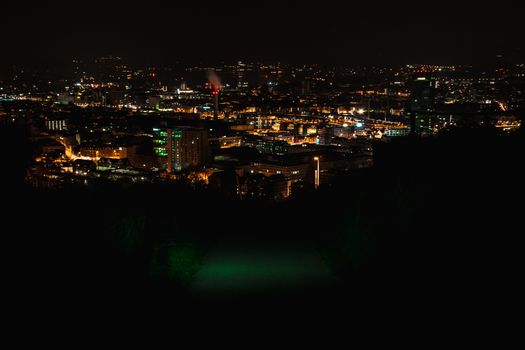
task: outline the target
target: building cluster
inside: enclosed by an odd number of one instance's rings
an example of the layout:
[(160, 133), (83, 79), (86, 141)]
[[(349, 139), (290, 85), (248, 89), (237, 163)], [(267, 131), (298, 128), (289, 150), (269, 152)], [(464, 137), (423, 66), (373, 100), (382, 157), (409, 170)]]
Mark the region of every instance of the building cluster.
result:
[(33, 162), (26, 177), (37, 186), (63, 186), (70, 183), (91, 185), (103, 181), (117, 181), (125, 183), (175, 181), (182, 180), (201, 183), (232, 197), (278, 199), (289, 198), (302, 189), (321, 186), (343, 178), (347, 172), (372, 166), (374, 144), (409, 135), (430, 136), (460, 124), (475, 125), (489, 123), (503, 132), (513, 131), (521, 125), (516, 113), (523, 111), (525, 96), (525, 65), (519, 65), (486, 69), (463, 66), (410, 65), (397, 68), (375, 67), (334, 68), (309, 65), (260, 64), (240, 62), (212, 67), (144, 68), (131, 67), (118, 57), (104, 57), (90, 64), (74, 60), (71, 75), (54, 78), (26, 71), (15, 72), (9, 81), (0, 82), (0, 125), (18, 124), (27, 126), (34, 149)]

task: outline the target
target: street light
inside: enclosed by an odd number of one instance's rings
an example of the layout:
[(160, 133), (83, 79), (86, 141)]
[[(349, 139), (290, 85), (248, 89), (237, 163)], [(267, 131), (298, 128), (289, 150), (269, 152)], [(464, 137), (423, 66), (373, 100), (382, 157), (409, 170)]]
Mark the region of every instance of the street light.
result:
[(315, 171), (315, 189), (317, 190), (319, 186), (320, 182), (320, 158), (318, 157), (314, 157), (314, 159), (317, 163), (317, 168)]

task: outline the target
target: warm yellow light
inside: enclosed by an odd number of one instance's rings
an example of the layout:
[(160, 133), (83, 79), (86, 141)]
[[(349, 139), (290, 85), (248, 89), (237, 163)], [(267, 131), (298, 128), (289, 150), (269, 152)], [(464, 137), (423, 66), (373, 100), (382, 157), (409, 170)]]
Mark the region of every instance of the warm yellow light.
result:
[(314, 160), (318, 161), (319, 159), (319, 157), (314, 157)]

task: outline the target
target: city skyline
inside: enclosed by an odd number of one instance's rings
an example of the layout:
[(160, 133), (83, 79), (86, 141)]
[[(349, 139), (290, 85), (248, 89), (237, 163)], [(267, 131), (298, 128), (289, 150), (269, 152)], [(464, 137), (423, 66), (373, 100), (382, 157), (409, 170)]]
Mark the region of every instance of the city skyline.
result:
[(502, 135), (516, 133), (522, 125), (524, 64), (477, 67), (458, 65), (409, 65), (398, 67), (357, 67), (337, 68), (320, 65), (264, 64), (239, 62), (211, 67), (194, 65), (175, 70), (161, 67), (132, 67), (121, 57), (98, 57), (91, 62), (71, 61), (68, 74), (20, 70), (0, 85), (0, 101), (4, 110), (1, 122), (6, 125), (29, 125), (37, 152), (26, 178), (36, 186), (63, 187), (69, 182), (93, 186), (102, 181), (149, 183), (169, 181), (187, 181), (222, 191), (225, 195), (239, 199), (288, 200), (301, 195), (301, 191), (333, 184), (360, 169), (373, 167), (375, 147), (408, 137), (436, 139), (457, 129), (487, 127)]

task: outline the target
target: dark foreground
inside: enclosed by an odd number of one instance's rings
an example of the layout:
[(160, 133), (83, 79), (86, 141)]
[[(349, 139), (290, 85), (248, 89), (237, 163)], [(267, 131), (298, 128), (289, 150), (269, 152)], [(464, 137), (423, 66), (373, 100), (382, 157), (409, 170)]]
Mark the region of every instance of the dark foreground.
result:
[(60, 315), (71, 321), (89, 314), (103, 320), (108, 313), (135, 316), (145, 311), (153, 321), (163, 317), (181, 319), (183, 314), (220, 325), (226, 316), (237, 315), (237, 321), (270, 317), (275, 323), (297, 322), (307, 324), (313, 320), (371, 318), (409, 314), (414, 321), (444, 316), (453, 323), (466, 317), (470, 320), (501, 319), (503, 312), (518, 308), (523, 240), (520, 228), (523, 215), (523, 134), (502, 137), (479, 130), (446, 135), (436, 140), (403, 140), (378, 147), (374, 169), (356, 173), (317, 192), (302, 192), (292, 201), (282, 203), (238, 202), (183, 185), (134, 187), (123, 188), (110, 185), (49, 191), (32, 189), (22, 182), (24, 163), (7, 151), (4, 158), (13, 168), (2, 180), (4, 203), (2, 229), (5, 300), (17, 309), (16, 315)]

